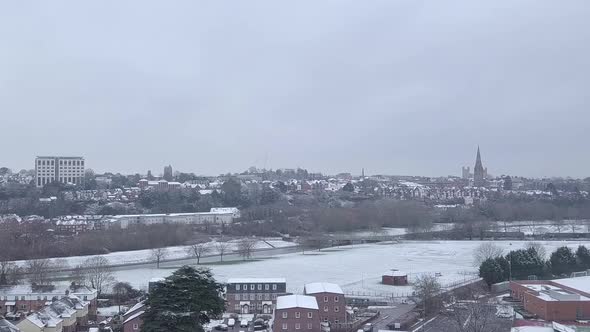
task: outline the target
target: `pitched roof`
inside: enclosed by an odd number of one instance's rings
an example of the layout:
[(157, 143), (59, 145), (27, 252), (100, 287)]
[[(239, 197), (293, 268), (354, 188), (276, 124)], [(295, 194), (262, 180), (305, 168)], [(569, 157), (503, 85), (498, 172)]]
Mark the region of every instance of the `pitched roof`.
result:
[(240, 283), (286, 283), (286, 279), (284, 278), (232, 278), (228, 279), (227, 283), (233, 284)]
[(20, 329), (19, 329), (14, 325), (8, 321), (4, 319), (0, 319), (0, 332), (20, 332)]
[(276, 309), (304, 308), (318, 310), (318, 306), (316, 298), (312, 296), (298, 295), (289, 295), (277, 297)]
[(145, 307), (145, 301), (141, 301), (137, 303), (126, 312), (123, 316), (128, 316), (132, 314), (142, 308)]
[(144, 314), (146, 312), (144, 311), (139, 311), (137, 312), (126, 319), (123, 323), (124, 324), (125, 324), (130, 321)]
[(340, 294), (344, 294), (344, 293), (340, 286), (336, 284), (330, 283), (321, 282), (317, 282), (315, 283), (310, 283), (305, 285), (304, 289), (306, 294), (329, 293)]

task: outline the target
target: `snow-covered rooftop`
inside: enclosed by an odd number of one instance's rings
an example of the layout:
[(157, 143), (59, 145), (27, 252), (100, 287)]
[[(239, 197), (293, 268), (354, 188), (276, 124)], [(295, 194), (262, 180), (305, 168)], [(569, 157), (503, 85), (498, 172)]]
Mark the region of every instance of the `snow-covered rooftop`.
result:
[(304, 308), (309, 309), (314, 309), (318, 310), (318, 306), (316, 298), (312, 296), (298, 295), (289, 295), (277, 297), (276, 309)]
[(305, 285), (305, 292), (306, 294), (329, 293), (340, 294), (344, 294), (343, 290), (342, 289), (339, 285), (331, 283), (319, 282), (315, 282), (317, 283), (310, 283)]
[(139, 311), (134, 314), (128, 317), (123, 323), (124, 324), (140, 316), (146, 312), (144, 311)]
[(227, 282), (227, 283), (231, 284), (252, 283), (286, 283), (286, 279), (284, 278), (229, 278)]
[(19, 332), (20, 330), (14, 325), (8, 321), (4, 319), (0, 319), (0, 332)]
[(585, 276), (587, 277), (582, 277), (572, 278), (553, 280), (554, 283), (567, 287), (572, 288), (590, 295), (590, 276)]
[(124, 316), (128, 316), (131, 314), (132, 314), (142, 308), (145, 307), (145, 301), (141, 301), (137, 303), (127, 311), (124, 315)]

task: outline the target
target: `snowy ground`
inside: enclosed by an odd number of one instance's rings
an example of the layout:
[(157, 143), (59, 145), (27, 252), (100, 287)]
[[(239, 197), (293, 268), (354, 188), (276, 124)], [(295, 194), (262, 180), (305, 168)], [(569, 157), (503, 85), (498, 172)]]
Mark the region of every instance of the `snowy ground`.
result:
[[(306, 254), (296, 253), (279, 255), (256, 261), (223, 265), (201, 265), (210, 267), (219, 281), (223, 282), (232, 277), (286, 277), (288, 292), (301, 293), (305, 283), (320, 281), (337, 283), (349, 294), (371, 296), (404, 296), (411, 293), (411, 287), (397, 287), (380, 284), (381, 275), (392, 268), (408, 272), (411, 281), (415, 276), (426, 273), (430, 274), (441, 273), (440, 281), (444, 286), (473, 279), (476, 275), (476, 269), (473, 265), (473, 250), (484, 241), (404, 241), (397, 243), (359, 245), (315, 251)], [(164, 269), (132, 269), (116, 272), (116, 279), (130, 282), (133, 286), (145, 289), (150, 278), (168, 276), (177, 266), (171, 266)], [(548, 253), (553, 251), (558, 247), (566, 245), (574, 249), (581, 244), (590, 246), (588, 241), (548, 241), (542, 242)], [(527, 241), (494, 241), (496, 245), (501, 247), (506, 251), (523, 248)]]
[[(68, 267), (72, 268), (78, 265), (82, 265), (86, 259), (96, 256), (102, 256), (108, 259), (111, 265), (119, 265), (139, 263), (149, 262), (154, 260), (151, 256), (151, 249), (141, 250), (118, 252), (102, 255), (76, 256), (61, 258), (56, 258), (64, 268)], [(260, 240), (255, 247), (259, 249), (283, 248), (295, 246), (296, 243), (284, 241), (279, 238), (266, 238)], [(188, 252), (189, 246), (166, 247), (166, 260), (189, 258), (190, 256)], [(210, 248), (210, 254), (214, 255), (218, 253), (215, 247), (215, 242), (208, 242), (207, 244)], [(237, 246), (237, 241), (228, 241), (231, 245), (230, 250), (235, 250)], [(24, 265), (25, 261), (15, 261), (19, 265)]]

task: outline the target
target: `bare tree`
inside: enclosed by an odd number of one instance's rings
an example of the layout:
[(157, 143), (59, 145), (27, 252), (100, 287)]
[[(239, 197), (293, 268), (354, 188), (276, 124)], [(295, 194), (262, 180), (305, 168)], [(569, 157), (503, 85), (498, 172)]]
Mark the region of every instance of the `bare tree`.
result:
[(474, 252), (474, 257), (473, 266), (480, 266), (485, 260), (502, 256), (504, 250), (491, 242), (484, 242), (477, 247)]
[(224, 262), (223, 261), (223, 257), (231, 248), (231, 247), (230, 243), (221, 241), (215, 243), (216, 250), (220, 257), (220, 261)]
[(329, 239), (323, 235), (319, 234), (321, 233), (317, 233), (315, 234), (310, 236), (304, 237), (300, 240), (300, 245), (302, 249), (304, 254), (305, 254), (305, 249), (315, 250), (316, 249), (319, 251), (324, 248), (328, 247), (328, 243)]
[(151, 250), (151, 258), (156, 261), (158, 270), (160, 268), (160, 264), (161, 260), (165, 259), (168, 255), (168, 250), (165, 248), (155, 248)]
[(198, 243), (192, 245), (187, 248), (187, 251), (189, 254), (197, 259), (197, 265), (200, 264), (200, 259), (205, 255), (211, 251), (211, 248), (209, 247), (207, 243)]
[(413, 283), (414, 292), (411, 298), (417, 305), (421, 305), (424, 311), (424, 315), (425, 317), (432, 312), (436, 311), (441, 307), (442, 303), (441, 295), (442, 291), (442, 287), (435, 276), (426, 274), (424, 274), (417, 277)]
[(0, 286), (6, 285), (17, 284), (20, 280), (22, 276), (22, 272), (20, 268), (14, 263), (5, 259), (0, 255)]
[(258, 240), (254, 238), (244, 238), (240, 240), (239, 240), (237, 244), (237, 250), (240, 256), (242, 256), (243, 260), (245, 260), (251, 258), (253, 250), (254, 250), (258, 242)]
[(89, 286), (97, 290), (98, 296), (110, 285), (115, 282), (109, 260), (102, 256), (95, 256), (87, 259), (84, 264), (86, 279)]
[(565, 225), (564, 225), (565, 223), (563, 219), (559, 219), (554, 221), (554, 226), (555, 226), (558, 233), (561, 233), (562, 229)]
[(25, 270), (29, 277), (29, 281), (33, 284), (37, 285), (42, 286), (50, 285), (50, 272), (52, 268), (52, 263), (50, 259), (37, 259), (33, 260), (28, 260), (25, 264)]
[(68, 277), (68, 280), (74, 285), (80, 286), (86, 284), (86, 274), (82, 265), (77, 265), (70, 273)]
[(478, 284), (461, 288), (459, 292), (455, 291), (454, 294), (458, 300), (467, 300), (468, 305), (462, 307), (456, 306), (455, 307), (450, 317), (456, 328), (456, 331), (467, 332), (493, 332), (501, 330), (501, 326), (499, 326), (498, 321), (495, 315), (497, 310), (497, 305), (495, 304), (483, 302), (480, 299), (480, 294), (485, 294), (486, 292), (476, 286)]
[(525, 248), (528, 249), (533, 249), (542, 260), (545, 260), (546, 258), (546, 250), (544, 246), (541, 243), (537, 242), (528, 242), (525, 244)]

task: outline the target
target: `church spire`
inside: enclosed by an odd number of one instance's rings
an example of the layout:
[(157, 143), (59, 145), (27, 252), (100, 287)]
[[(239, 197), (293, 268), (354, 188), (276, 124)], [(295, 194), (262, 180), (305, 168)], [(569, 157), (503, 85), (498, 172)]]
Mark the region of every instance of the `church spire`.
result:
[(474, 186), (477, 187), (483, 187), (485, 184), (485, 172), (481, 159), (480, 149), (478, 145), (476, 160), (476, 161), (474, 169)]
[(480, 151), (480, 147), (478, 145), (477, 152), (475, 168), (481, 167), (479, 168), (483, 169), (483, 167), (481, 159)]

